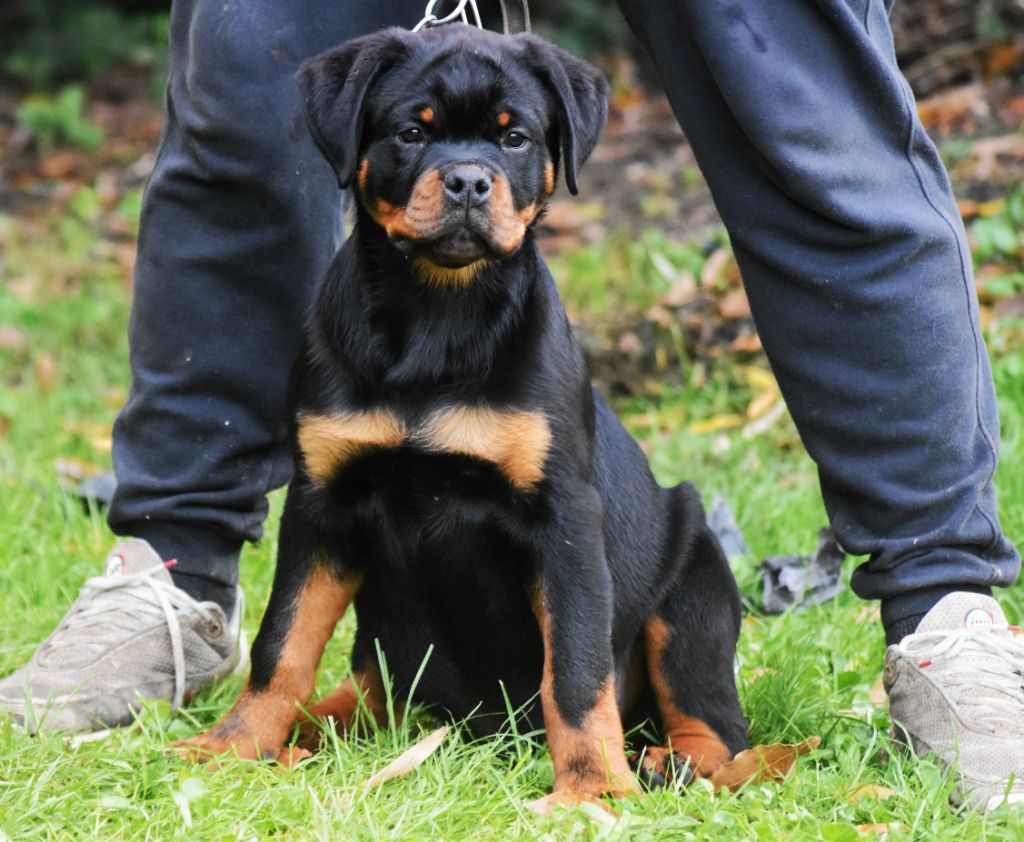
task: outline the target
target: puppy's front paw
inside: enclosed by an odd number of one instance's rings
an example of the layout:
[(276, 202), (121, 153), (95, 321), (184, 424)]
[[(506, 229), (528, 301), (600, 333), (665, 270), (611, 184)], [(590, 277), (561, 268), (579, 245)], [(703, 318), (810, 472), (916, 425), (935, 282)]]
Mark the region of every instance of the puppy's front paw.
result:
[(222, 724), (200, 735), (174, 743), (173, 748), (180, 757), (188, 762), (195, 763), (214, 761), (223, 756), (228, 755), (242, 759), (254, 759), (277, 760), (283, 750), (283, 743), (277, 746), (269, 745), (265, 746), (261, 745), (257, 735), (250, 732), (236, 732), (229, 734), (224, 733)]
[(687, 756), (664, 747), (654, 746), (648, 746), (637, 764), (637, 775), (642, 783), (650, 789), (666, 786), (669, 781), (676, 782), (683, 786), (687, 786), (694, 779), (694, 772), (690, 761)]
[(175, 743), (174, 748), (178, 755), (189, 762), (208, 762), (221, 756), (228, 755), (242, 759), (277, 760), (281, 757), (285, 742), (294, 719), (294, 714), (285, 715), (286, 705), (271, 706), (254, 704), (251, 697), (244, 695), (216, 726), (203, 734)]

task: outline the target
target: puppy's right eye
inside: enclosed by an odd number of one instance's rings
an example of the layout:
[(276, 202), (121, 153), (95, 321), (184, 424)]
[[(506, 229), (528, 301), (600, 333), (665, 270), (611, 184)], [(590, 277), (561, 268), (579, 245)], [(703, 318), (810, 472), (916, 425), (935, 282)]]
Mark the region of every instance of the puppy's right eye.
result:
[(423, 131), (418, 127), (410, 127), (399, 132), (397, 136), (404, 143), (411, 144), (423, 141), (424, 137)]

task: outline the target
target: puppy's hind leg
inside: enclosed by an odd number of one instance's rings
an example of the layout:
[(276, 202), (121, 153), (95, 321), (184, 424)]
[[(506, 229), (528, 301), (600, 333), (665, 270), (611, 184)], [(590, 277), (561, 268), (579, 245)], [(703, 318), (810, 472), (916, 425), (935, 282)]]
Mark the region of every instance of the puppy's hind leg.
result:
[(671, 528), (679, 534), (693, 533), (694, 539), (672, 549), (688, 557), (665, 567), (677, 571), (660, 605), (643, 626), (649, 680), (658, 709), (665, 747), (648, 749), (639, 773), (650, 782), (688, 762), (691, 773), (707, 777), (746, 745), (747, 724), (741, 712), (734, 674), (734, 660), (741, 619), (741, 606), (738, 590), (720, 545), (708, 526), (696, 490), (685, 484), (665, 491), (670, 496)]
[[(363, 718), (362, 713), (374, 721), (378, 727), (386, 727), (388, 720), (388, 696), (381, 670), (373, 656), (367, 651), (360, 651), (358, 631), (357, 642), (352, 655), (353, 673), (333, 691), (309, 707), (301, 717), (297, 745), (301, 748), (312, 751), (319, 749), (324, 741), (325, 734), (318, 723), (333, 719), (333, 726), (339, 733), (344, 735), (369, 725)], [(400, 721), (404, 712), (404, 704), (396, 699), (394, 705), (395, 719)]]

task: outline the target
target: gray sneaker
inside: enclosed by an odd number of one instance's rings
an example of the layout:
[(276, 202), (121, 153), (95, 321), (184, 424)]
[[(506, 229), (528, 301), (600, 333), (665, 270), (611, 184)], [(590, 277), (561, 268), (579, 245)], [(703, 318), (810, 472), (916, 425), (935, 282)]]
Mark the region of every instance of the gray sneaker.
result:
[(0, 681), (0, 707), (33, 734), (38, 729), (83, 732), (130, 724), (143, 699), (169, 699), (176, 710), (195, 693), (234, 670), (240, 659), (239, 619), (242, 614), (241, 590), (232, 616), (229, 620), (220, 606), (212, 602), (198, 602), (174, 585), (166, 566), (146, 541), (135, 539), (119, 543), (108, 557), (104, 574), (87, 580), (74, 604), (51, 635), (39, 646), (29, 663)]
[(1006, 803), (1024, 803), (1024, 639), (1016, 638), (996, 600), (964, 591), (948, 594), (926, 614), (915, 632), (887, 650), (883, 681), (890, 698), (890, 713), (897, 736), (905, 736), (918, 755), (934, 754), (941, 763), (956, 768), (959, 780), (952, 797), (956, 803), (987, 811)]

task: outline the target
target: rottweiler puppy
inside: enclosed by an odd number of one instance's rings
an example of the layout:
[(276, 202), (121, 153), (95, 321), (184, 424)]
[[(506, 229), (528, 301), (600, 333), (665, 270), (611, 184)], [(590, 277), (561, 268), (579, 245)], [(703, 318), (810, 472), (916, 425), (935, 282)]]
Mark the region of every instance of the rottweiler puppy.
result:
[[(500, 36), (456, 24), (415, 33), (393, 28), (359, 38), (308, 62), (301, 72), (312, 132), (343, 188), (352, 187), (356, 200), (355, 229), (336, 256), (319, 291), (293, 378), (295, 474), (286, 499), (273, 592), (252, 651), (251, 678), (233, 709), (209, 732), (184, 743), (193, 757), (232, 750), (244, 757), (285, 758), (284, 745), (300, 717), (307, 742), (320, 736), (312, 721), (332, 716), (340, 729), (352, 728), (360, 708), (386, 721), (378, 645), (393, 680), (394, 697), (427, 705), (483, 736), (505, 727), (511, 710), (527, 727), (544, 727), (554, 766), (554, 803), (637, 791), (625, 754), (624, 728), (651, 721), (664, 745), (647, 748), (640, 776), (655, 784), (674, 773), (708, 775), (745, 745), (746, 729), (732, 671), (741, 613), (737, 588), (693, 486), (658, 487), (637, 444), (594, 391), (551, 276), (539, 256), (532, 231), (562, 170), (570, 192), (605, 123), (607, 84), (599, 70), (534, 36)], [(350, 679), (307, 710), (323, 648), (350, 603), (358, 615)]]

